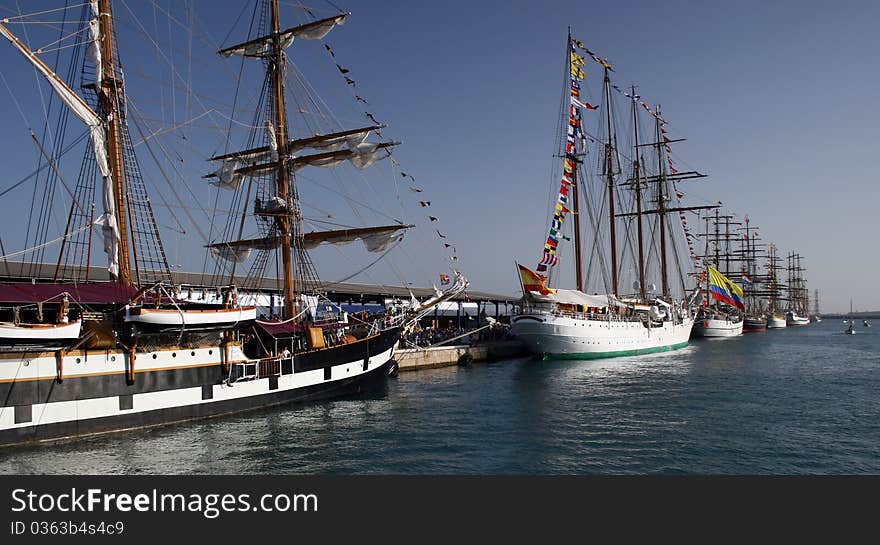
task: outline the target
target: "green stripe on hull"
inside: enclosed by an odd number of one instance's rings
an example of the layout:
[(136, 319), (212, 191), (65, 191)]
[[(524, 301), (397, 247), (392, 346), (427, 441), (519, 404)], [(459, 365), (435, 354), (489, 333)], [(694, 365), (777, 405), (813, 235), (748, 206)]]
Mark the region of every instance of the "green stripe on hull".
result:
[(543, 354), (541, 359), (576, 359), (581, 360), (607, 358), (638, 355), (676, 350), (687, 346), (689, 341), (684, 342), (672, 345), (639, 349), (604, 352), (578, 353), (554, 354)]

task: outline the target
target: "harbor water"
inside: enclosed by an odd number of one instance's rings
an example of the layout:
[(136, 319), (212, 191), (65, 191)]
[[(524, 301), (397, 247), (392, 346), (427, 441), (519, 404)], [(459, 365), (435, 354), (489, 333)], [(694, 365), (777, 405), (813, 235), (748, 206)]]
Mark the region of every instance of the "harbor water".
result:
[(857, 335), (846, 335), (840, 319), (828, 319), (818, 324), (716, 340), (692, 340), (688, 348), (661, 354), (588, 361), (546, 361), (524, 358), (404, 373), (390, 380), (385, 390), (354, 398), (269, 410), (210, 420), (90, 438), (60, 444), (0, 449), (0, 474), (464, 474), (879, 474), (880, 466), (880, 327), (858, 327)]

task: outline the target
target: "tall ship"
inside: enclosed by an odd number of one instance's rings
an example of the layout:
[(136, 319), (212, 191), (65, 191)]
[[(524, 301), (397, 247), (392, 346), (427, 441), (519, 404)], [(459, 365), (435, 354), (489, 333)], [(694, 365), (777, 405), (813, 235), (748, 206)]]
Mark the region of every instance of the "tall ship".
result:
[[(249, 93), (257, 105), (249, 123), (236, 123), (232, 115), (228, 127), (247, 126), (244, 149), (213, 154), (210, 178), (215, 188), (213, 208), (227, 225), (193, 223), (214, 263), (214, 288), (195, 290), (175, 283), (136, 149), (175, 156), (176, 150), (161, 149), (132, 98), (126, 93), (126, 77), (121, 63), (115, 9), (126, 4), (97, 0), (63, 8), (2, 19), (0, 33), (50, 87), (55, 115), (43, 140), (33, 137), (40, 150), (40, 176), (70, 200), (63, 237), (50, 242), (45, 220), (29, 251), (38, 258), (54, 243), (61, 243), (52, 281), (0, 284), (0, 445), (40, 442), (171, 423), (354, 393), (384, 382), (395, 367), (394, 351), (402, 330), (422, 309), (418, 304), (377, 318), (357, 320), (329, 301), (309, 251), (321, 245), (361, 241), (369, 252), (386, 253), (413, 226), (400, 221), (378, 226), (346, 225), (316, 230), (304, 212), (301, 168), (342, 166), (357, 172), (388, 156), (395, 142), (373, 139), (383, 126), (377, 123), (323, 128), (289, 121), (287, 101), (314, 99), (295, 95), (288, 83), (300, 76), (285, 52), (303, 40), (321, 40), (350, 15), (336, 10), (329, 17), (315, 17), (309, 9), (307, 23), (283, 26), (278, 0), (263, 0), (254, 11), (247, 40), (218, 51), (263, 74), (240, 80), (242, 96)], [(47, 19), (58, 28), (62, 39), (35, 51), (12, 30)], [(277, 301), (259, 312), (254, 298), (244, 294), (266, 280), (270, 265), (277, 269)], [(185, 192), (183, 175), (171, 181), (183, 159), (155, 163), (175, 195)], [(84, 149), (74, 187), (63, 176), (62, 152)], [(434, 303), (460, 292), (467, 283), (457, 271), (455, 284), (434, 299)], [(103, 275), (95, 275), (92, 258), (102, 250), (108, 264)], [(190, 217), (205, 208), (182, 199), (177, 207)], [(74, 53), (65, 70), (57, 62), (61, 51)], [(68, 134), (74, 124), (84, 133), (72, 142)], [(143, 147), (134, 146), (130, 125), (136, 129)], [(242, 137), (228, 131), (224, 146)], [(14, 61), (7, 58), (4, 71), (9, 71)], [(34, 259), (36, 265), (47, 266), (46, 259)], [(331, 116), (321, 116), (328, 123), (339, 123)], [(70, 86), (78, 77), (79, 91)]]
[[(697, 172), (678, 172), (672, 163), (670, 140), (659, 106), (652, 107), (642, 100), (634, 85), (625, 90), (611, 82), (612, 64), (596, 55), (569, 34), (566, 47), (565, 97), (560, 117), (559, 152), (561, 171), (554, 179), (553, 213), (542, 254), (534, 269), (517, 263), (523, 294), (520, 312), (511, 318), (511, 333), (524, 342), (533, 353), (544, 358), (584, 359), (639, 354), (678, 349), (687, 345), (694, 322), (692, 308), (697, 292), (686, 287), (687, 273), (680, 267), (691, 260), (683, 246), (684, 233), (681, 221), (686, 212), (706, 207), (675, 206), (678, 195), (674, 185), (685, 179), (705, 177)], [(614, 97), (619, 94), (628, 105), (631, 145), (620, 147), (615, 129)], [(599, 64), (603, 74), (600, 104), (590, 104), (585, 80), (587, 58)], [(567, 249), (571, 248), (569, 279), (560, 279)], [(599, 128), (595, 132), (584, 128), (583, 120), (590, 117)], [(551, 287), (567, 281), (574, 283), (574, 290)], [(643, 130), (640, 118), (646, 114), (650, 129)], [(590, 229), (591, 237), (582, 233), (582, 228)], [(622, 291), (631, 284), (633, 291)]]
[(767, 280), (766, 289), (768, 306), (767, 319), (767, 329), (779, 329), (787, 327), (787, 321), (784, 312), (784, 306), (786, 299), (784, 296), (786, 285), (779, 280), (779, 263), (780, 259), (777, 255), (777, 247), (771, 243), (768, 248), (767, 265)]
[(820, 313), (819, 298), (819, 291), (817, 288), (814, 292), (814, 296), (813, 300), (814, 308), (812, 319), (813, 322), (818, 323), (822, 321), (822, 318)]
[(795, 252), (788, 253), (788, 301), (789, 305), (786, 314), (786, 322), (788, 326), (810, 325), (808, 292), (803, 275), (805, 271), (801, 263), (801, 255)]
[[(709, 229), (710, 215), (705, 216), (706, 232), (700, 234), (706, 237), (704, 260), (705, 265), (700, 284), (704, 285), (702, 303), (696, 312), (693, 335), (699, 337), (734, 337), (742, 334), (745, 308), (742, 288), (730, 279), (731, 258), (737, 259), (732, 254), (731, 241), (734, 236), (730, 231), (730, 226), (738, 223), (730, 221), (733, 216), (729, 214), (721, 215), (716, 207), (714, 215), (714, 230)], [(716, 268), (724, 266), (724, 274)], [(725, 227), (721, 232), (722, 219)], [(714, 256), (710, 250), (714, 250)]]
[(707, 271), (708, 298), (704, 305), (700, 306), (695, 318), (693, 334), (697, 336), (708, 337), (734, 337), (743, 334), (743, 312), (745, 308), (742, 288), (709, 264)]
[(743, 333), (765, 332), (767, 327), (767, 307), (766, 300), (761, 295), (760, 285), (766, 284), (766, 277), (760, 274), (758, 265), (759, 259), (759, 246), (765, 246), (760, 242), (756, 227), (750, 225), (750, 220), (747, 215), (744, 219), (744, 225), (740, 228), (742, 235), (739, 254), (741, 262), (741, 267), (739, 277), (744, 293), (745, 313), (743, 328)]

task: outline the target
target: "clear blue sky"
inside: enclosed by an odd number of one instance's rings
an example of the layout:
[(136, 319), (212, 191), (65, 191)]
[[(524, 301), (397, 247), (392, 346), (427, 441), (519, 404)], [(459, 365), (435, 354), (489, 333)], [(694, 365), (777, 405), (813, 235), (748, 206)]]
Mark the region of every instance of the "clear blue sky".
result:
[[(672, 135), (688, 139), (674, 149), (681, 163), (709, 175), (688, 189), (701, 202), (718, 200), (741, 217), (747, 213), (765, 240), (775, 242), (783, 254), (793, 249), (802, 255), (810, 294), (819, 289), (824, 312), (847, 311), (851, 297), (857, 310), (880, 309), (880, 293), (868, 288), (880, 263), (875, 254), (877, 185), (874, 136), (880, 121), (875, 99), (880, 82), (877, 67), (879, 4), (871, 1), (689, 2), (486, 2), (336, 1), (352, 17), (326, 38), (369, 106), (350, 101), (339, 116), (358, 124), (357, 116), (364, 108), (389, 125), (385, 135), (403, 142), (394, 155), (425, 191), (418, 196), (403, 190), (404, 211), (392, 215), (419, 223), (392, 259), (397, 271), (416, 285), (427, 285), (447, 269), (442, 246), (433, 230), (437, 226), (457, 248), (458, 263), (476, 290), (513, 294), (520, 290), (513, 261), (533, 264), (546, 236), (548, 187), (559, 182), (551, 178), (566, 29), (614, 64), (619, 85), (636, 84), (649, 103), (661, 103)], [(193, 41), (193, 90), (218, 102), (181, 106), (187, 93), (157, 92), (154, 86), (168, 84), (168, 65), (136, 28), (135, 17), (148, 29), (157, 28), (156, 42), (168, 41), (167, 22), (154, 23), (153, 3), (130, 0), (113, 2), (121, 25), (131, 36), (121, 44), (132, 101), (151, 118), (182, 121), (203, 113), (205, 104), (222, 109), (231, 104), (238, 62), (218, 58), (209, 46), (230, 45), (245, 36), (244, 19), (234, 26), (241, 2), (192, 2), (199, 29)], [(34, 150), (26, 126), (40, 127), (42, 115), (32, 71), (10, 46), (0, 47), (0, 67), (28, 119), (25, 123), (1, 86), (6, 123), (1, 132), (6, 166), (0, 185), (5, 188), (34, 168)], [(328, 100), (348, 92), (317, 47), (293, 45), (290, 57), (316, 84), (335, 83)], [(214, 132), (193, 143), (200, 132), (193, 126), (185, 163), (194, 195), (212, 201), (197, 174), (209, 171), (200, 161), (224, 145)], [(170, 256), (186, 270), (202, 270), (202, 243), (188, 225), (186, 237), (164, 230)], [(324, 279), (334, 280), (357, 268), (331, 250), (320, 263)], [(20, 248), (21, 216), (0, 217), (6, 251)], [(3, 197), (2, 210), (27, 209), (33, 185), (27, 185)], [(358, 280), (398, 283), (395, 271), (382, 264)], [(168, 55), (186, 56), (187, 34), (173, 27)], [(388, 165), (379, 165), (377, 189), (395, 197)], [(282, 15), (292, 26), (303, 19), (290, 2), (282, 2)], [(181, 2), (155, 1), (186, 21)], [(26, 2), (24, 12), (57, 5), (61, 2)], [(2, 14), (17, 10), (15, 0), (1, 0)], [(74, 183), (77, 161), (69, 161), (66, 177)], [(334, 10), (317, 1), (314, 12), (325, 16)], [(146, 172), (152, 172), (145, 150), (139, 150)], [(185, 74), (189, 64), (181, 59), (174, 67)], [(433, 203), (427, 210), (417, 207), (421, 197)], [(440, 218), (439, 225), (425, 220), (427, 212)], [(170, 146), (180, 131), (168, 135)]]

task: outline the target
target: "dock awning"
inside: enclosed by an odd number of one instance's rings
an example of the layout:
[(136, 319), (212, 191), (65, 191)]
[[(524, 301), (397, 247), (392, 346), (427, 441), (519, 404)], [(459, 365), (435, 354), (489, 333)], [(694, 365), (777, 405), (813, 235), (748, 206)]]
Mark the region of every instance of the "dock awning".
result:
[(64, 293), (69, 293), (70, 300), (83, 304), (117, 304), (129, 302), (138, 290), (133, 287), (127, 286), (114, 282), (101, 282), (99, 283), (69, 284), (38, 284), (24, 283), (0, 284), (0, 302), (7, 303), (31, 303), (61, 300)]

